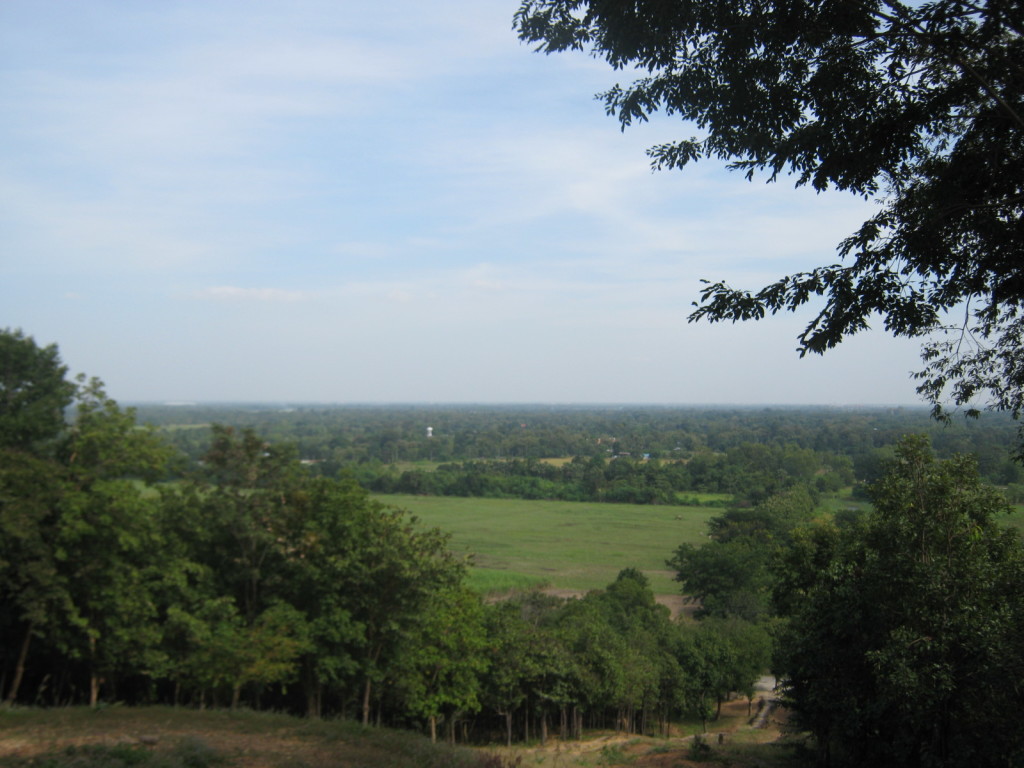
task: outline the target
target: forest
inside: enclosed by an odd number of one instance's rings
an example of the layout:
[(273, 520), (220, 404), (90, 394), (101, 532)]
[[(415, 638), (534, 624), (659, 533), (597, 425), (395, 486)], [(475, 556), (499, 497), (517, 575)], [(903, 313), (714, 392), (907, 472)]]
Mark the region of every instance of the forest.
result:
[(880, 466), (893, 455), (893, 446), (906, 434), (927, 434), (938, 457), (967, 453), (976, 457), (981, 475), (1024, 501), (1024, 468), (1013, 459), (1019, 444), (1019, 423), (1003, 412), (937, 422), (925, 408), (604, 406), (527, 406), (409, 405), (382, 406), (238, 405), (166, 405), (138, 403), (132, 406), (140, 422), (151, 426), (179, 453), (176, 466), (185, 467), (199, 461), (210, 443), (212, 424), (227, 424), (252, 430), (274, 443), (290, 443), (310, 471), (330, 478), (344, 471), (375, 492), (650, 503), (680, 503), (698, 493), (725, 493), (737, 496), (737, 503), (755, 502), (796, 481), (824, 491), (878, 480)]
[[(770, 671), (780, 678), (784, 703), (821, 758), (848, 764), (1006, 764), (1024, 757), (1024, 739), (1016, 725), (1024, 660), (1024, 553), (1018, 532), (1006, 526), (1007, 490), (1022, 479), (1011, 459), (1017, 425), (1000, 417), (938, 426), (914, 409), (453, 408), (265, 408), (119, 406), (96, 379), (68, 378), (57, 349), (10, 330), (0, 333), (0, 595), (0, 678), (5, 706), (142, 705), (270, 710), (416, 729), (436, 739), (482, 744), (578, 739), (594, 729), (667, 736), (680, 721), (713, 722), (726, 699), (753, 696), (755, 681)], [(666, 565), (697, 608), (696, 619), (675, 619), (658, 603), (643, 572), (627, 567), (605, 588), (568, 601), (531, 591), (488, 600), (465, 585), (472, 560), (452, 553), (447, 535), (373, 499), (365, 485), (413, 483), (424, 493), (543, 496), (656, 504), (712, 489), (731, 494), (710, 522), (703, 544), (665, 542)], [(855, 489), (873, 509), (825, 512), (818, 497), (836, 488)]]

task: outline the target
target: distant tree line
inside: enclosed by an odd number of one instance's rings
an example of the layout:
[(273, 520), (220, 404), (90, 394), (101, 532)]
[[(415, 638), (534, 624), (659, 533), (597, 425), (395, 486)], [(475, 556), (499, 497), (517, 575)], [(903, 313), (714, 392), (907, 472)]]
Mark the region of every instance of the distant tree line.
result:
[[(720, 468), (725, 465), (762, 460), (754, 446), (763, 446), (776, 454), (800, 450), (816, 452), (820, 467), (830, 469), (836, 455), (852, 462), (855, 480), (866, 484), (877, 480), (877, 470), (904, 434), (928, 434), (937, 455), (974, 454), (983, 477), (998, 485), (1024, 484), (1024, 469), (1012, 459), (1018, 444), (1017, 422), (1004, 413), (984, 413), (979, 420), (957, 419), (938, 424), (924, 408), (751, 407), (747, 408), (550, 406), (297, 406), (217, 405), (167, 406), (140, 403), (136, 409), (140, 423), (152, 425), (179, 452), (183, 463), (196, 463), (211, 441), (210, 425), (217, 423), (252, 429), (273, 443), (291, 443), (315, 473), (334, 478), (342, 469), (368, 481), (418, 470), (408, 463), (455, 464), (484, 461), (524, 462), (548, 458), (658, 460), (665, 466), (683, 460), (694, 480), (685, 488), (676, 471), (672, 469), (674, 489), (737, 493), (737, 484)], [(589, 489), (549, 488), (538, 482), (549, 498), (595, 498)], [(570, 485), (577, 480), (546, 476), (537, 468), (536, 479)], [(522, 474), (520, 469), (494, 469), (493, 474)], [(501, 489), (496, 480), (493, 494), (518, 493)], [(423, 479), (412, 474), (406, 481), (411, 484)]]
[(731, 494), (736, 504), (751, 505), (794, 485), (804, 484), (818, 492), (833, 492), (854, 483), (853, 463), (848, 457), (786, 445), (745, 444), (719, 453), (698, 453), (688, 460), (664, 461), (621, 456), (609, 459), (598, 456), (556, 463), (534, 460), (475, 461), (443, 464), (433, 469), (398, 469), (394, 466), (377, 463), (360, 464), (348, 470), (365, 486), (373, 492), (475, 497), (517, 498), (643, 504), (701, 504), (697, 493)]

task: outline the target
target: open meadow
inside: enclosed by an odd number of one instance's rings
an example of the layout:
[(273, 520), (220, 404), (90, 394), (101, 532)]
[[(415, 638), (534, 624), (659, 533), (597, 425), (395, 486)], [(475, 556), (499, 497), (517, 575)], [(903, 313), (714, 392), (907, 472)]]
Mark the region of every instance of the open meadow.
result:
[(623, 568), (634, 567), (646, 573), (656, 594), (676, 594), (679, 588), (664, 564), (679, 544), (705, 541), (707, 519), (721, 513), (721, 508), (706, 506), (639, 505), (533, 500), (392, 495), (374, 495), (380, 502), (412, 512), (426, 525), (450, 532), (452, 549), (461, 554), (473, 554), (475, 565), (470, 575), (470, 585), (487, 593), (539, 585), (562, 590), (587, 590), (605, 588)]
[[(655, 594), (678, 594), (679, 587), (664, 563), (681, 543), (699, 544), (707, 540), (707, 521), (723, 511), (715, 506), (639, 505), (557, 501), (374, 494), (374, 498), (385, 504), (407, 510), (417, 516), (424, 524), (451, 533), (451, 548), (459, 554), (472, 554), (475, 565), (468, 579), (472, 587), (487, 594), (540, 586), (556, 590), (585, 591), (607, 587), (623, 568), (634, 567), (645, 573)], [(851, 498), (848, 491), (822, 497), (821, 510), (830, 515), (844, 510), (864, 512), (871, 508), (867, 501)], [(1015, 505), (1004, 523), (1024, 531), (1024, 507)], [(694, 494), (704, 503), (730, 498), (721, 494)]]

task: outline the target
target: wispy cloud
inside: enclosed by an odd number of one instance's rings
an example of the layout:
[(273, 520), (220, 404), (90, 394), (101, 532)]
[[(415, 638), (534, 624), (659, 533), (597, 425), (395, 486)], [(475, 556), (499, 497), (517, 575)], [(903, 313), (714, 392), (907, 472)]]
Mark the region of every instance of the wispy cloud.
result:
[(305, 291), (285, 290), (273, 288), (246, 288), (235, 286), (214, 286), (197, 291), (192, 294), (193, 298), (205, 300), (234, 301), (283, 302), (298, 302), (314, 297), (314, 294)]
[[(584, 55), (540, 57), (518, 43), (510, 28), (514, 5), (466, 0), (425, 2), (220, 0), (198, 3), (64, 3), (51, 0), (8, 0), (0, 8), (0, 275), (0, 302), (9, 320), (62, 347), (129, 397), (188, 398), (667, 400), (765, 399), (751, 387), (750, 367), (779, 365), (785, 380), (799, 320), (787, 317), (753, 328), (690, 326), (685, 321), (703, 276), (753, 288), (787, 272), (830, 259), (835, 245), (866, 213), (863, 203), (744, 181), (707, 162), (680, 173), (652, 174), (643, 149), (690, 130), (666, 119), (622, 133), (591, 96), (625, 76)], [(882, 387), (878, 368), (862, 360), (834, 378), (849, 390)], [(901, 371), (886, 382), (884, 391), (913, 394)]]

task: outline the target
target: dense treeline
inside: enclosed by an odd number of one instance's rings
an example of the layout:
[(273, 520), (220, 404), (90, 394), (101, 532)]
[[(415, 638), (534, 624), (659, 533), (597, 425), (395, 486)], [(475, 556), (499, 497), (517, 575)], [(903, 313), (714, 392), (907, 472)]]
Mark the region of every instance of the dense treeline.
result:
[(1018, 532), (1000, 523), (1008, 510), (1005, 494), (981, 482), (974, 459), (963, 455), (937, 461), (923, 436), (903, 439), (869, 492), (872, 512), (817, 516), (807, 490), (796, 487), (751, 510), (732, 508), (710, 522), (710, 540), (701, 546), (681, 545), (669, 561), (686, 593), (699, 600), (704, 618), (778, 622), (773, 667), (779, 675), (794, 724), (810, 733), (820, 766), (1015, 766), (1024, 764), (1024, 735), (1016, 719), (1024, 700), (1020, 682), (1024, 673), (1024, 549)]
[[(936, 454), (945, 458), (961, 452), (976, 456), (982, 475), (995, 484), (1024, 484), (1024, 469), (1012, 460), (1020, 426), (1006, 414), (986, 413), (978, 420), (959, 419), (937, 424), (924, 408), (764, 408), (505, 406), (165, 406), (146, 404), (136, 406), (140, 422), (152, 425), (191, 462), (197, 461), (210, 441), (210, 423), (253, 429), (271, 441), (292, 443), (315, 472), (331, 477), (344, 469), (384, 489), (390, 483), (403, 482), (402, 492), (447, 492), (412, 489), (417, 482), (427, 485), (432, 481), (399, 464), (421, 461), (448, 464), (488, 462), (488, 470), (466, 468), (465, 475), (493, 474), (487, 495), (515, 495), (543, 490), (546, 498), (592, 500), (602, 495), (591, 488), (572, 488), (579, 478), (551, 476), (535, 463), (529, 465), (536, 481), (507, 491), (496, 477), (525, 475), (521, 468), (532, 460), (567, 457), (641, 460), (656, 459), (665, 467), (683, 460), (693, 480), (684, 488), (680, 469), (665, 470), (674, 491), (743, 493), (729, 473), (750, 473), (749, 464), (759, 469), (770, 448), (769, 462), (781, 452), (812, 451), (822, 470), (844, 472), (835, 457), (852, 462), (856, 480), (866, 483), (877, 480), (877, 467), (892, 454), (892, 446), (905, 434), (928, 434)], [(510, 469), (498, 468), (496, 460), (511, 460)], [(646, 488), (635, 496), (641, 500), (652, 494)], [(764, 493), (753, 487), (753, 497), (763, 499)], [(455, 495), (465, 495), (466, 479)], [(451, 477), (437, 483), (456, 485)], [(415, 473), (402, 481), (403, 471)]]
[(738, 505), (756, 503), (795, 484), (804, 484), (823, 492), (835, 491), (854, 482), (853, 462), (847, 457), (788, 446), (744, 444), (721, 453), (698, 453), (687, 461), (662, 461), (619, 456), (612, 459), (575, 457), (572, 461), (557, 464), (536, 460), (475, 461), (440, 465), (434, 470), (410, 469), (402, 471), (377, 463), (360, 465), (349, 470), (366, 487), (375, 492), (477, 497), (544, 499), (643, 504), (701, 504), (698, 493), (731, 494)]

